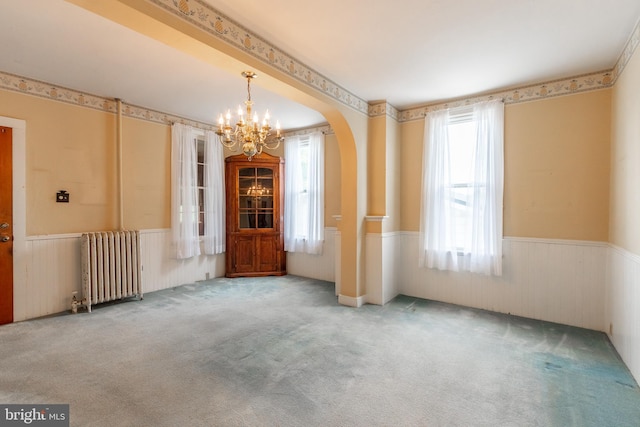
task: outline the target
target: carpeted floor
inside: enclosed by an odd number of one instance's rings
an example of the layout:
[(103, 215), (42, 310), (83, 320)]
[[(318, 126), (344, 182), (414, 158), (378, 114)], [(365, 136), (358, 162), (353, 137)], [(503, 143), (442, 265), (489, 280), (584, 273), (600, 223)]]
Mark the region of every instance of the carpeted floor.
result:
[(97, 306), (92, 313), (71, 314), (0, 326), (0, 403), (69, 403), (71, 426), (529, 426), (640, 426), (640, 389), (603, 333), (401, 296), (383, 307), (368, 305), (358, 309), (337, 305), (333, 284), (289, 275), (280, 278), (216, 279), (144, 295), (144, 300)]

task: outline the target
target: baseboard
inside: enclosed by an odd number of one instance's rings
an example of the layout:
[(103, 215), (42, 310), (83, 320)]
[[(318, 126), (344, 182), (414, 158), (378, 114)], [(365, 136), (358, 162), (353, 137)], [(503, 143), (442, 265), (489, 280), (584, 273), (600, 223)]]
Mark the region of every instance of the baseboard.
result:
[(356, 297), (352, 297), (341, 294), (339, 294), (338, 297), (338, 302), (342, 305), (358, 308), (364, 305), (365, 300), (365, 296)]

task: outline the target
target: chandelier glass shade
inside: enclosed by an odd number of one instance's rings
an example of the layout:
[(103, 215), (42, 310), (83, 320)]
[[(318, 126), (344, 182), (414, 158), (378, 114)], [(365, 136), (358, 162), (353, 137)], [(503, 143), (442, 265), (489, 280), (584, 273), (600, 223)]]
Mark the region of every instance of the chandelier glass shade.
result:
[(266, 112), (262, 121), (260, 122), (258, 115), (252, 111), (253, 103), (251, 99), (251, 80), (257, 76), (253, 71), (244, 71), (241, 75), (247, 79), (247, 88), (248, 96), (245, 102), (245, 111), (240, 107), (238, 107), (238, 117), (235, 125), (231, 125), (231, 113), (229, 109), (225, 115), (220, 114), (218, 121), (218, 126), (216, 133), (220, 142), (226, 147), (236, 152), (239, 147), (245, 155), (251, 160), (253, 156), (258, 155), (262, 152), (264, 148), (271, 149), (276, 149), (285, 138), (281, 134), (279, 122), (276, 122), (275, 135), (272, 135), (272, 128), (270, 124), (270, 118), (268, 110)]

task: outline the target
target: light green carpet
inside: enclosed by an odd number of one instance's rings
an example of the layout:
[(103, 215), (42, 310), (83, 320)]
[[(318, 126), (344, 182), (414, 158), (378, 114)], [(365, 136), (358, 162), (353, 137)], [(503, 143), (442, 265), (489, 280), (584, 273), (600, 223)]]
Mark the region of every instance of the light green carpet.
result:
[(145, 300), (98, 306), (89, 314), (66, 315), (0, 326), (0, 403), (69, 403), (71, 426), (563, 426), (640, 426), (640, 390), (603, 333), (487, 312), (401, 296), (383, 307), (368, 305), (358, 309), (338, 305), (332, 283), (287, 276), (277, 278), (217, 279), (145, 295)]

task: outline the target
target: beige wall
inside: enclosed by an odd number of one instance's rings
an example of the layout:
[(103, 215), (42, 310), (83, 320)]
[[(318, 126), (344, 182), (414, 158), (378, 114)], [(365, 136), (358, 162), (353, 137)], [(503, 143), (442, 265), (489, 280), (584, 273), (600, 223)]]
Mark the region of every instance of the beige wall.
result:
[[(27, 210), (26, 227), (27, 235), (54, 234), (113, 228), (117, 219), (117, 210), (115, 202), (117, 182), (113, 179), (115, 175), (115, 115), (41, 98), (0, 90), (0, 115), (26, 120), (26, 194)], [(66, 189), (70, 194), (70, 203), (55, 203), (55, 192)]]
[(334, 216), (341, 214), (341, 199), (340, 195), (341, 187), (341, 165), (339, 145), (335, 134), (327, 134), (325, 137), (325, 227), (337, 227), (337, 222)]
[(387, 116), (387, 126), (386, 130), (387, 148), (386, 171), (387, 169), (386, 182), (387, 193), (386, 200), (386, 214), (389, 218), (384, 224), (383, 232), (401, 231), (401, 217), (402, 213), (401, 194), (402, 189), (401, 180), (402, 163), (401, 154), (401, 127), (399, 123)]
[(170, 163), (171, 155), (170, 142), (171, 134), (169, 126), (131, 118), (123, 118), (123, 139), (124, 225), (124, 229), (152, 229), (169, 228), (171, 224), (170, 211), (171, 186)]
[(610, 90), (602, 90), (519, 104), (508, 105), (505, 110), (505, 178), (504, 207), (504, 236), (510, 236), (603, 241), (608, 241), (608, 224), (610, 128)]
[[(525, 103), (506, 105), (505, 110), (505, 167), (504, 236), (607, 241), (609, 164), (610, 90), (601, 90)], [(419, 231), (420, 189), (424, 120), (418, 120), (402, 124), (402, 208), (402, 228), (408, 231)]]
[(401, 208), (400, 199), (400, 126), (398, 122), (385, 114), (378, 116), (369, 119), (369, 134), (368, 167), (370, 172), (368, 178), (369, 186), (368, 197), (367, 214), (371, 216), (386, 216), (383, 222), (376, 221), (367, 223), (367, 231), (375, 233), (396, 231), (400, 230), (400, 212)]
[[(117, 166), (116, 115), (92, 109), (6, 91), (0, 91), (0, 115), (22, 119), (27, 122), (26, 143), (26, 161), (27, 235), (57, 234), (116, 229), (119, 227)], [(170, 134), (168, 126), (124, 117), (123, 125), (124, 228), (135, 229), (169, 228), (170, 224)], [(66, 189), (70, 194), (70, 203), (55, 203), (55, 192)]]
[(636, 49), (621, 75), (615, 84), (612, 96), (612, 121), (611, 184), (610, 221), (609, 229), (610, 242), (631, 252), (640, 255), (640, 191), (637, 187), (640, 183), (640, 49)]
[(401, 202), (401, 229), (405, 231), (418, 231), (420, 226), (419, 213), (420, 215), (420, 197), (422, 173), (422, 165), (424, 125), (424, 120), (415, 120), (407, 122), (401, 124), (401, 146), (400, 155), (402, 168), (401, 169), (401, 185), (402, 189), (400, 198)]
[(381, 116), (373, 117), (368, 120), (369, 145), (367, 154), (368, 170), (373, 172), (368, 175), (367, 214), (377, 216), (386, 215), (386, 198), (388, 190), (386, 183), (387, 135), (386, 131), (387, 127), (386, 115)]
[[(0, 116), (18, 118), (27, 121), (26, 179), (27, 183), (27, 235), (60, 234), (118, 229), (118, 201), (116, 121), (115, 114), (4, 90), (0, 90)], [(170, 142), (171, 134), (169, 126), (124, 116), (122, 121), (124, 229), (158, 229), (170, 227)], [(326, 165), (325, 186), (327, 194), (325, 205), (325, 225), (334, 228), (337, 224), (333, 216), (341, 213), (341, 192), (340, 153), (335, 134), (326, 135), (325, 156)], [(70, 194), (70, 203), (55, 203), (55, 192), (66, 189)], [(282, 146), (271, 154), (283, 156), (284, 151)]]
[[(609, 225), (609, 178), (611, 90), (601, 90), (525, 103), (507, 105), (505, 116), (505, 209), (504, 235), (509, 236), (607, 241)], [(8, 91), (0, 91), (0, 115), (27, 120), (27, 235), (66, 233), (117, 228), (116, 115), (108, 113)], [(124, 227), (137, 229), (170, 227), (170, 131), (168, 126), (125, 117), (123, 121)], [(386, 168), (386, 172), (372, 171), (372, 187), (388, 187), (386, 197), (378, 199), (372, 194), (369, 207), (381, 207), (384, 211), (367, 213), (389, 215), (401, 224), (390, 228), (415, 232), (419, 229), (420, 191), (423, 128), (425, 123), (420, 120), (396, 124), (381, 116), (369, 129), (385, 132), (386, 157), (370, 162), (369, 167)], [(639, 232), (640, 203), (629, 183), (638, 181), (638, 120), (638, 100), (632, 94), (638, 92), (638, 57), (637, 53), (616, 86), (614, 93), (614, 130), (611, 222), (612, 242), (639, 253), (638, 240), (631, 238)], [(326, 136), (326, 192), (325, 225), (336, 226), (334, 215), (341, 214), (341, 158), (336, 136), (332, 134)], [(56, 203), (54, 195), (57, 190), (68, 190), (71, 195), (71, 204)]]

